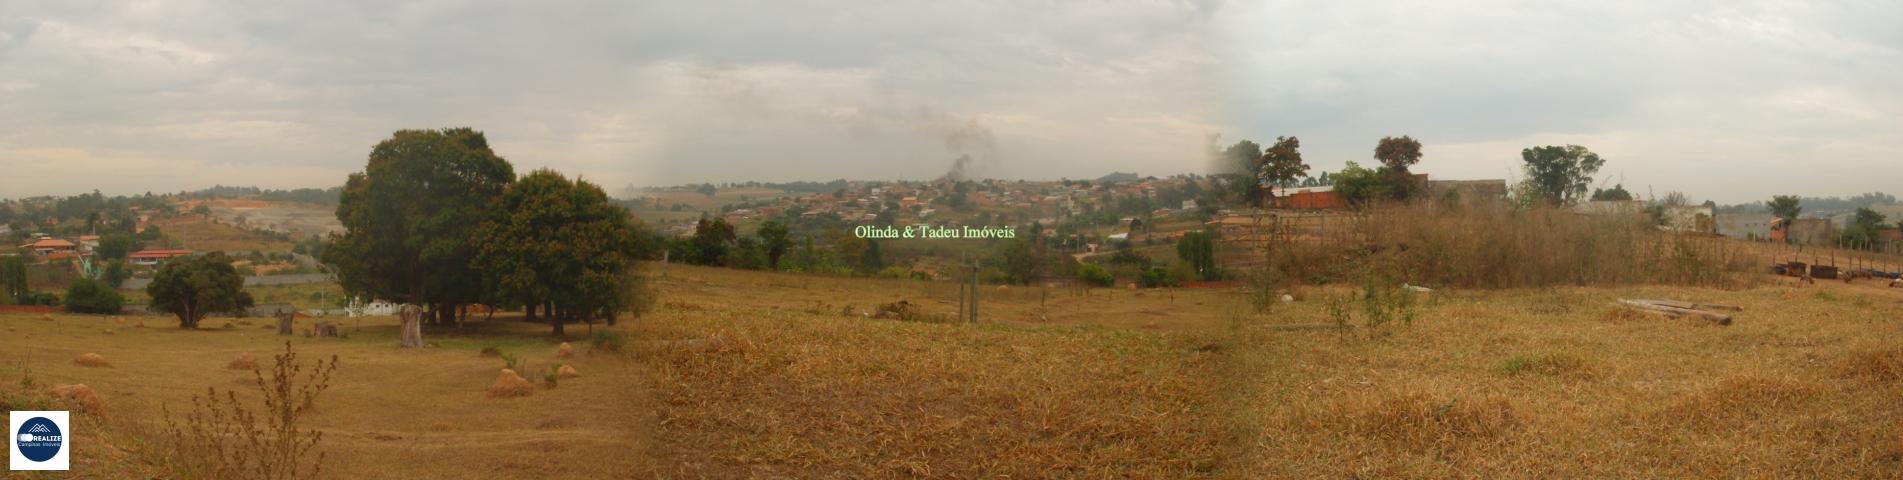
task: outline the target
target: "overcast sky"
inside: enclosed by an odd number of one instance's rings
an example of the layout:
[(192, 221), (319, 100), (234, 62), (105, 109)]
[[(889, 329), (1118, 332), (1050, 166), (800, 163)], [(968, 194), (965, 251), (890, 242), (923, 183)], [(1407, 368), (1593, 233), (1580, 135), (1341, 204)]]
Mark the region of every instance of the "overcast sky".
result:
[(1903, 188), (1903, 2), (1436, 2), (1023, 2), (518, 2), (113, 2), (0, 0), (0, 198), (44, 194), (162, 192), (233, 183), (277, 188), (339, 185), (377, 141), (399, 128), (476, 127), (522, 172), (546, 165), (611, 187), (750, 180), (923, 179), (941, 175), (959, 155), (972, 155), (978, 175), (1002, 178), (1092, 178), (1115, 170), (1157, 175), (1203, 171), (1209, 135), (1266, 143), (1279, 135), (1299, 136), (1311, 166), (1332, 170), (1351, 160), (1367, 163), (1380, 136), (1410, 134), (1427, 145), (1421, 169), (1438, 178), (1513, 178), (1521, 147), (1580, 143), (1609, 158), (1603, 174), (1643, 195), (1676, 190), (1729, 204), (1784, 193), (1831, 196)]

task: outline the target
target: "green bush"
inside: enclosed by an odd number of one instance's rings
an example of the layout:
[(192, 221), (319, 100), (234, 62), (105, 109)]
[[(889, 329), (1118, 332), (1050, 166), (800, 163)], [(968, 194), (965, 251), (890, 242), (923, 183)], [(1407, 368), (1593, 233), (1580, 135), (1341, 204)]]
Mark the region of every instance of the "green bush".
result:
[(890, 266), (877, 271), (877, 277), (881, 278), (896, 279), (904, 279), (912, 277), (911, 272), (908, 268), (901, 266)]
[(1112, 275), (1100, 265), (1087, 263), (1079, 267), (1078, 272), (1078, 279), (1087, 285), (1102, 287), (1108, 287), (1114, 284), (1115, 277)]
[(1139, 276), (1139, 284), (1143, 288), (1175, 287), (1180, 286), (1180, 282), (1171, 270), (1160, 267), (1152, 267), (1142, 272)]
[(119, 313), (125, 299), (113, 288), (100, 280), (82, 279), (73, 283), (67, 291), (64, 306), (67, 311), (78, 313), (113, 314)]

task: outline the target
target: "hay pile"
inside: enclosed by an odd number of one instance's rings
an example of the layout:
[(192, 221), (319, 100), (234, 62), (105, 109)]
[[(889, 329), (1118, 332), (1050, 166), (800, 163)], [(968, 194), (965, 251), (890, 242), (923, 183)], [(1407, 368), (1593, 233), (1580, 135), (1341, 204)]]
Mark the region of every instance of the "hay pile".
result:
[(236, 370), (249, 370), (256, 369), (257, 365), (253, 355), (247, 351), (239, 354), (227, 364), (226, 368)]
[(531, 395), (535, 389), (534, 385), (519, 375), (514, 370), (503, 369), (488, 391), (488, 398), (505, 398)]
[(569, 365), (563, 364), (556, 372), (558, 378), (578, 378), (580, 375), (576, 369)]
[(556, 358), (571, 358), (573, 349), (570, 344), (565, 341), (558, 346), (556, 353)]
[(46, 321), (52, 321), (55, 319), (49, 314), (47, 314), (43, 313), (40, 317), (41, 320)]
[(81, 411), (96, 415), (104, 413), (103, 404), (98, 394), (91, 388), (83, 384), (68, 385), (63, 384), (53, 386), (46, 394), (61, 401), (71, 404)]
[(73, 362), (78, 365), (88, 367), (109, 367), (113, 366), (101, 356), (95, 353), (86, 353), (76, 357)]

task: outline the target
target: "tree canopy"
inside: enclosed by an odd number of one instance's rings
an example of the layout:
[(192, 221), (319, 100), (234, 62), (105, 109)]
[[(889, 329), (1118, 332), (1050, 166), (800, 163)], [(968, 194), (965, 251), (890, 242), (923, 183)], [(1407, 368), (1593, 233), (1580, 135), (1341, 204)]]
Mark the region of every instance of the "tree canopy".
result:
[(1773, 215), (1784, 221), (1780, 224), (1780, 228), (1786, 227), (1796, 220), (1799, 215), (1803, 210), (1800, 198), (1794, 195), (1775, 195), (1767, 205), (1768, 208)]
[(1584, 198), (1593, 176), (1604, 163), (1604, 159), (1581, 145), (1545, 146), (1527, 148), (1521, 151), (1528, 192), (1543, 203), (1556, 206), (1573, 204)]
[(232, 260), (220, 251), (202, 255), (169, 259), (161, 265), (146, 289), (152, 311), (171, 313), (179, 318), (181, 328), (194, 329), (207, 314), (219, 312), (240, 312), (252, 306), (253, 300), (249, 293), (243, 290), (243, 280), (232, 265)]
[(483, 283), (471, 266), (477, 249), (469, 242), (474, 229), (488, 217), (492, 203), (514, 179), (513, 166), (492, 151), (483, 134), (468, 127), (436, 130), (400, 130), (371, 149), (365, 171), (350, 175), (339, 198), (337, 214), (346, 231), (341, 235), (333, 235), (321, 254), (324, 262), (332, 266), (347, 293), (432, 307), (436, 322), (446, 322), (456, 305), (479, 302)]
[(474, 236), (479, 247), (475, 262), (495, 296), (524, 305), (544, 306), (557, 336), (564, 334), (564, 323), (580, 320), (613, 319), (615, 314), (631, 309), (641, 298), (624, 295), (640, 281), (633, 273), (639, 254), (637, 229), (626, 209), (613, 205), (601, 188), (585, 181), (569, 179), (551, 170), (538, 170), (516, 181), (503, 192)]
[(1419, 162), (1423, 156), (1421, 143), (1409, 136), (1404, 135), (1400, 137), (1383, 137), (1378, 143), (1373, 157), (1382, 163), (1386, 167), (1404, 173), (1409, 172), (1409, 167)]
[(1628, 201), (1633, 200), (1633, 196), (1628, 190), (1624, 189), (1622, 184), (1617, 184), (1610, 189), (1595, 189), (1590, 197), (1590, 201)]
[(1310, 167), (1304, 163), (1300, 151), (1300, 140), (1295, 137), (1278, 137), (1277, 141), (1262, 155), (1256, 175), (1259, 182), (1264, 185), (1291, 186), (1295, 184), (1296, 180), (1306, 176)]

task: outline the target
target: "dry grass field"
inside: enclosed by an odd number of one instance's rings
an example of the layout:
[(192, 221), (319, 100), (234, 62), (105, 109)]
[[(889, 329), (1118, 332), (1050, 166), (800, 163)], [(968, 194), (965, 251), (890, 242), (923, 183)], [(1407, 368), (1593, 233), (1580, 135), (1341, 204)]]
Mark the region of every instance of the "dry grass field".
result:
[[(656, 313), (614, 328), (626, 341), (618, 350), (575, 335), (576, 357), (558, 360), (547, 327), (503, 318), (425, 334), (435, 348), (399, 350), (390, 318), (344, 323), (342, 339), (290, 339), (305, 359), (338, 355), (341, 367), (307, 420), (324, 433), (325, 476), (341, 478), (934, 478), (1620, 477), (1899, 477), (1903, 466), (1903, 291), (1876, 283), (1799, 285), (1768, 277), (1728, 289), (1647, 287), (1445, 290), (1416, 295), (1408, 319), (1368, 328), (1348, 288), (1297, 288), (1294, 301), (1256, 314), (1238, 290), (1157, 290), (984, 287), (980, 325), (932, 321), (955, 313), (955, 286), (916, 281), (848, 279), (674, 266), (668, 267)], [(180, 331), (160, 317), (39, 316), (0, 314), (0, 396), (26, 394), (56, 384), (84, 383), (99, 391), (106, 413), (80, 416), (75, 473), (100, 477), (167, 476), (161, 405), (176, 412), (207, 387), (243, 389), (251, 373), (223, 368), (239, 352), (267, 359), (284, 341), (258, 322), (207, 321), (205, 331)], [(518, 399), (485, 396), (503, 361), (478, 355), (487, 346), (525, 358), (534, 373), (568, 362), (584, 375)], [(1730, 327), (1631, 313), (1609, 306), (1616, 298), (1670, 298), (1742, 306)], [(865, 318), (878, 304), (902, 300), (918, 305), (927, 322)], [(76, 366), (74, 356), (91, 352), (105, 356), (111, 368)], [(1289, 328), (1331, 323), (1345, 310), (1353, 329)]]

